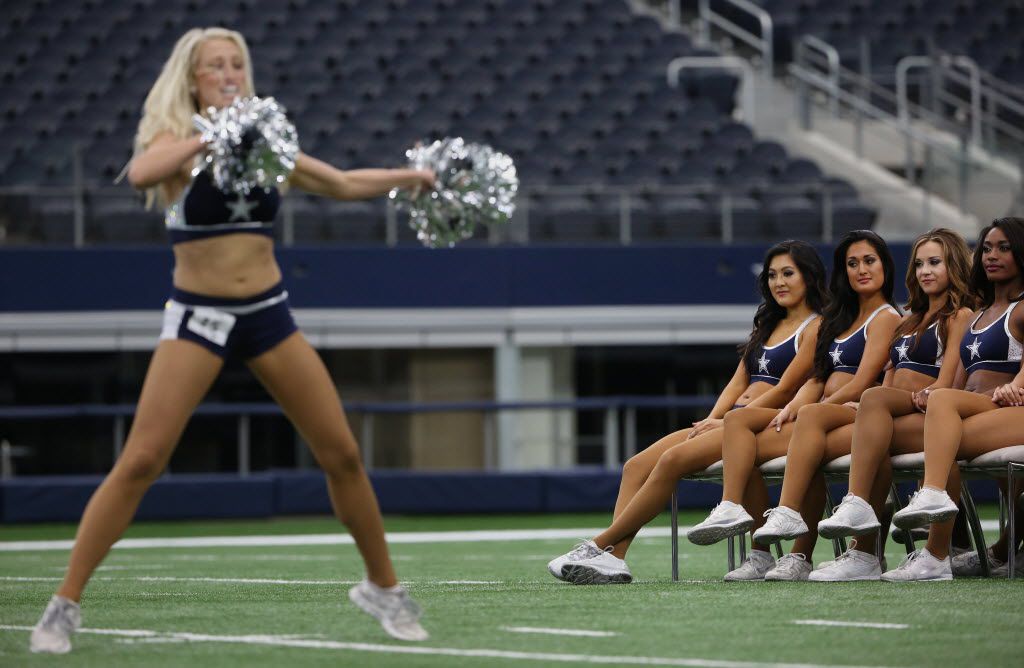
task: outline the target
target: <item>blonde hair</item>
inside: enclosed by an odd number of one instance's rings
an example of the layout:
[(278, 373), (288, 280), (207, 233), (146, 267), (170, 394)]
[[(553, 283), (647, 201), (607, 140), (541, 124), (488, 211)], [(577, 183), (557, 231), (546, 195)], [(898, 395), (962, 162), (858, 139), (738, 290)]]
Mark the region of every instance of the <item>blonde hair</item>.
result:
[[(200, 111), (194, 91), (196, 83), (195, 74), (201, 45), (210, 39), (227, 39), (237, 46), (242, 56), (245, 69), (245, 95), (252, 95), (254, 90), (251, 59), (244, 37), (238, 32), (218, 27), (191, 29), (179, 38), (144, 102), (142, 116), (134, 140), (133, 157), (142, 153), (159, 133), (169, 133), (175, 137), (185, 139), (196, 132), (192, 122), (193, 115)], [(165, 190), (159, 185), (146, 189), (146, 205), (149, 209), (155, 201), (164, 206), (168, 204)]]

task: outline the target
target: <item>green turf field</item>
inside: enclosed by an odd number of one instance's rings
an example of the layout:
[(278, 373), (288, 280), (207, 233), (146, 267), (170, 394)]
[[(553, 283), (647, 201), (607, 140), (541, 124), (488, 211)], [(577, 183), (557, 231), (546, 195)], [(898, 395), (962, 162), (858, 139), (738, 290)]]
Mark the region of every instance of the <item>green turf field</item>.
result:
[[(681, 541), (681, 583), (670, 582), (668, 537), (639, 537), (628, 558), (636, 580), (632, 585), (579, 587), (557, 582), (544, 570), (547, 560), (573, 547), (573, 538), (542, 538), (528, 530), (598, 527), (608, 518), (603, 515), (387, 518), (389, 533), (520, 530), (514, 539), (441, 542), (453, 535), (421, 536), (426, 542), (392, 542), (399, 575), (425, 610), (423, 623), (433, 636), (424, 644), (391, 641), (371, 618), (357, 611), (346, 599), (347, 586), (362, 575), (353, 545), (286, 545), (117, 548), (105, 562), (83, 600), (83, 631), (75, 636), (73, 653), (65, 657), (35, 656), (27, 651), (27, 628), (35, 623), (64, 569), (67, 549), (10, 551), (10, 542), (70, 539), (73, 525), (0, 527), (0, 666), (237, 666), (316, 665), (431, 666), (660, 665), (729, 667), (798, 664), (824, 666), (1018, 666), (1024, 664), (1024, 581), (986, 580), (909, 584), (722, 583), (726, 557), (722, 546), (700, 548)], [(329, 535), (338, 533), (333, 520), (301, 518), (246, 522), (153, 523), (132, 527), (128, 538)], [(908, 625), (904, 628), (833, 627), (799, 624), (802, 619)], [(554, 630), (599, 632), (589, 636), (553, 635)], [(704, 513), (683, 514), (684, 525), (701, 520)], [(817, 557), (829, 558), (830, 544), (821, 542)], [(897, 564), (900, 550), (890, 545), (888, 560)]]

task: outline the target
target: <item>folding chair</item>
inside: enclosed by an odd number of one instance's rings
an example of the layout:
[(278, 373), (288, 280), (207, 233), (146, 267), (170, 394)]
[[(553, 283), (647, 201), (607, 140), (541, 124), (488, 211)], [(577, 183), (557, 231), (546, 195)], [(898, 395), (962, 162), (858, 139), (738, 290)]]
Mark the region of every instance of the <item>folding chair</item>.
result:
[[(1016, 548), (1015, 521), (1017, 501), (1013, 482), (1020, 477), (1024, 477), (1024, 445), (1015, 445), (995, 450), (970, 460), (960, 466), (962, 477), (1000, 477), (1005, 475), (1008, 481), (1007, 492), (1000, 491), (1001, 506), (1000, 519), (1000, 529), (1008, 527), (1008, 552), (1007, 559), (1008, 579), (1015, 578), (1015, 552)], [(970, 503), (973, 513), (972, 533), (975, 538), (975, 545), (986, 577), (990, 572), (983, 533), (971, 500)], [(965, 499), (971, 499), (965, 484), (963, 495)], [(968, 514), (968, 521), (972, 521), (972, 515)]]

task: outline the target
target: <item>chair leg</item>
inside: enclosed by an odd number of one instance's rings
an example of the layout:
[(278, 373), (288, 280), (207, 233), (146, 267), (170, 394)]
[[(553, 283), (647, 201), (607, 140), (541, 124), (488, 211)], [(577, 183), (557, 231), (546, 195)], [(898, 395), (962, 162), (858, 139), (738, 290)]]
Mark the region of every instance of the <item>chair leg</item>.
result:
[(985, 543), (984, 535), (974, 502), (965, 480), (961, 484), (961, 500), (976, 551), (979, 557), (979, 561), (983, 577), (989, 577), (991, 572), (991, 566), (988, 559), (987, 547)]
[(782, 558), (783, 554), (783, 550), (782, 547), (781, 542), (778, 542), (774, 544), (774, 545), (777, 557), (778, 558)]
[(739, 541), (739, 560), (741, 564), (746, 561), (747, 555), (747, 538), (746, 534), (742, 534), (737, 537)]
[[(833, 545), (834, 555), (837, 558), (848, 550), (845, 539), (841, 537), (832, 540)], [(835, 506), (828, 485), (826, 483), (825, 505), (826, 517), (832, 516)]]
[(675, 489), (671, 496), (671, 573), (672, 581), (676, 582), (679, 578), (678, 569), (678, 564), (679, 560), (678, 553), (678, 493)]
[(1015, 468), (1013, 463), (1007, 463), (1007, 511), (1008, 533), (1008, 544), (1007, 557), (1008, 579), (1014, 579), (1015, 575), (1016, 541), (1015, 530), (1015, 518), (1017, 502), (1014, 480)]
[[(912, 535), (912, 531), (908, 530), (903, 531), (905, 549), (908, 555), (914, 552), (916, 549)], [(902, 508), (904, 504), (900, 500), (897, 487), (894, 481), (891, 486), (891, 491), (890, 493), (893, 500), (893, 507), (894, 513)]]
[(735, 536), (730, 536), (727, 540), (727, 559), (728, 571), (735, 570), (736, 566), (735, 559)]

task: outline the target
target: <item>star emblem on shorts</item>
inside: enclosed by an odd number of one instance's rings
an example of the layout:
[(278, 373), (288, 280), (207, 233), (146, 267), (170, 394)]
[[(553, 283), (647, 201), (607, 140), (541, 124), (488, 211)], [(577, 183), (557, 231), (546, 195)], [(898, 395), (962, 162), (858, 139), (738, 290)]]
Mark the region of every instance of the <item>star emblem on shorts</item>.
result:
[(970, 345), (966, 346), (971, 353), (970, 359), (974, 359), (976, 357), (980, 357), (980, 342), (977, 336), (974, 340)]
[(841, 366), (841, 359), (842, 351), (838, 346), (829, 353), (832, 359), (833, 366)]
[(258, 202), (246, 200), (241, 193), (238, 193), (236, 201), (225, 203), (225, 205), (231, 212), (228, 222), (241, 221), (246, 222), (251, 220), (251, 210), (258, 206)]
[(909, 361), (909, 358), (907, 354), (909, 347), (905, 341), (903, 341), (900, 346), (895, 347), (895, 349), (899, 354), (898, 361)]
[(761, 357), (757, 360), (758, 364), (758, 369), (759, 373), (768, 374), (769, 372), (768, 368), (769, 362), (765, 352), (763, 350)]

